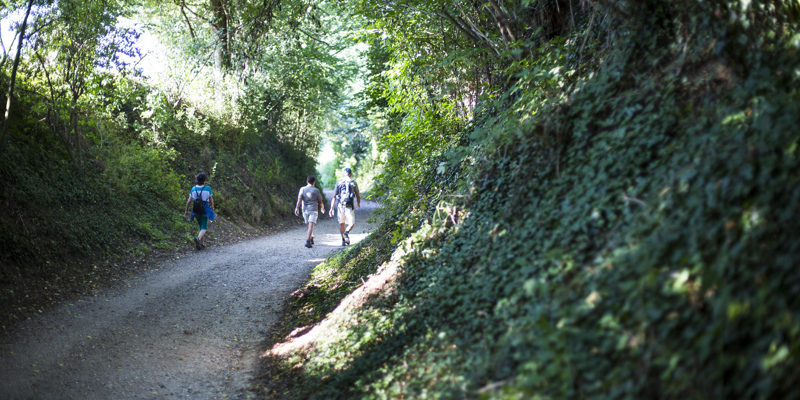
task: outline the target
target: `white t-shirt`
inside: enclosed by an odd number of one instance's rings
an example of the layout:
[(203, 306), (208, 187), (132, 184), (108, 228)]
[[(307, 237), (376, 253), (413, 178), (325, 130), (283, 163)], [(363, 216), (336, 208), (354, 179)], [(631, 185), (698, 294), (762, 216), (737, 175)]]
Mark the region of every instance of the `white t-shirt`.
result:
[(190, 195), (193, 199), (197, 199), (201, 195), (203, 201), (208, 201), (212, 195), (212, 191), (210, 186), (206, 185), (197, 185), (191, 189)]

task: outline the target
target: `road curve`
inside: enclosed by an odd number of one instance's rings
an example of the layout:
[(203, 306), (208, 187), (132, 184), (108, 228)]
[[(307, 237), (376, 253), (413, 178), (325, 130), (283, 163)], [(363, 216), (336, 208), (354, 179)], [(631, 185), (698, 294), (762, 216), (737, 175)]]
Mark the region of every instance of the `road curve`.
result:
[[(330, 254), (342, 249), (336, 220), (324, 218), (315, 229), (316, 245), (311, 250), (305, 247), (304, 225), (281, 233), (226, 246), (214, 247), (153, 266), (156, 271), (94, 296), (70, 302), (31, 319), (0, 342), (0, 399), (237, 399), (252, 396), (247, 390), (256, 368), (260, 348), (279, 318), (283, 302), (291, 292), (304, 283), (313, 267)], [(366, 221), (377, 204), (365, 201), (356, 213), (357, 225), (351, 237), (353, 243), (365, 238), (368, 228)]]

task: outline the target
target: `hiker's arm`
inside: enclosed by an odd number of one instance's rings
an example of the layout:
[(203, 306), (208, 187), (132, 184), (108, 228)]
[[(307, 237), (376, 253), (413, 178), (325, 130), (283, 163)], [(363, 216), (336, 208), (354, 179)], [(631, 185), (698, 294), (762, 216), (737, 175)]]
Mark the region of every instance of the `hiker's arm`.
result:
[(319, 199), (320, 212), (323, 214), (325, 213), (324, 205), (324, 201), (321, 195), (320, 194)]
[(331, 204), (331, 206), (329, 212), (329, 216), (332, 217), (333, 217), (334, 212), (338, 199), (335, 195), (334, 198)]
[(213, 195), (209, 197), (209, 204), (211, 209), (212, 209), (213, 211), (214, 207)]
[(302, 198), (301, 196), (298, 196), (295, 211), (295, 215), (298, 216), (299, 216), (299, 208), (301, 204)]
[(188, 197), (187, 201), (184, 215), (187, 217), (189, 216), (189, 208), (193, 200), (191, 196)]

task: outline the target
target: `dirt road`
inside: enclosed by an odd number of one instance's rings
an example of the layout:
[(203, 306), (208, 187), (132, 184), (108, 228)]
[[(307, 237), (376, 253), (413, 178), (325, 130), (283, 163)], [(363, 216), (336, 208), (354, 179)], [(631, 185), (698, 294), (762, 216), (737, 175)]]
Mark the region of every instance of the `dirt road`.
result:
[[(316, 245), (311, 249), (305, 248), (304, 227), (232, 245), (214, 247), (151, 267), (158, 270), (149, 275), (132, 279), (120, 287), (104, 291), (100, 295), (71, 302), (28, 321), (0, 343), (0, 399), (243, 399), (253, 395), (248, 391), (262, 344), (278, 319), (284, 299), (306, 280), (311, 269), (328, 255), (342, 249), (336, 220), (324, 218), (315, 229)], [(365, 238), (367, 229), (366, 220), (377, 205), (365, 201), (356, 213), (357, 224), (351, 237), (353, 243)]]

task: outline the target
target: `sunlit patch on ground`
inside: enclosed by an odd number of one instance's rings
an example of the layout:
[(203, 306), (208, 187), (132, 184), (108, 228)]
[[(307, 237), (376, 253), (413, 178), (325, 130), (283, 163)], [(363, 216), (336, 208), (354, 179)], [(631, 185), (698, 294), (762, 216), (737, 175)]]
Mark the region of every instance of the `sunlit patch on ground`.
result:
[(338, 307), (325, 319), (304, 334), (294, 338), (294, 333), (289, 335), (290, 340), (277, 344), (271, 349), (263, 354), (262, 357), (275, 356), (286, 356), (295, 351), (302, 350), (309, 350), (320, 344), (331, 340), (339, 336), (347, 321), (350, 312), (359, 308), (373, 295), (382, 293), (391, 287), (398, 274), (399, 266), (398, 262), (389, 262), (380, 267), (376, 274), (372, 275), (359, 287), (342, 300)]

